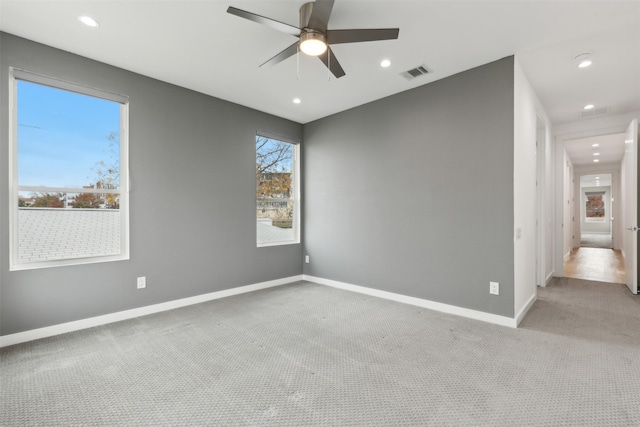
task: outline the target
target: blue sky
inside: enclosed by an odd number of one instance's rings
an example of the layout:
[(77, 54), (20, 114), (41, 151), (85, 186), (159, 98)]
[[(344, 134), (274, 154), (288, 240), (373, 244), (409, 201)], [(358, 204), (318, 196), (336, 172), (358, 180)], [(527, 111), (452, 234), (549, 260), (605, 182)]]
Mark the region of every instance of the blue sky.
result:
[[(269, 171), (273, 172), (277, 171), (286, 172), (291, 172), (292, 167), (293, 163), (293, 145), (289, 143), (285, 144), (289, 146), (288, 155), (289, 157), (282, 160), (269, 170)], [(256, 138), (256, 150), (258, 150), (258, 140), (263, 137), (267, 142), (262, 146), (260, 152), (266, 154), (274, 151), (282, 142), (274, 139), (258, 136)], [(267, 163), (271, 161), (271, 157), (270, 159), (265, 160)]]
[(94, 183), (96, 174), (92, 169), (98, 161), (119, 160), (119, 143), (110, 143), (108, 137), (111, 132), (119, 133), (120, 119), (120, 104), (114, 102), (18, 80), (18, 185), (62, 187), (81, 187)]

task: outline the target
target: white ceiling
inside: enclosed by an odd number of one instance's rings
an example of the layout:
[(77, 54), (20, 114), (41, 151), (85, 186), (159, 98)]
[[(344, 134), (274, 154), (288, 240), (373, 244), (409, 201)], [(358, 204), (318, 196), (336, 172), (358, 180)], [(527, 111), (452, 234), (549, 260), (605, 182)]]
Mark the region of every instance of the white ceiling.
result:
[[(591, 103), (617, 114), (640, 110), (640, 1), (456, 1), (400, 1), (336, 0), (328, 29), (375, 28), (400, 27), (399, 40), (339, 45), (333, 48), (347, 74), (339, 80), (331, 79), (319, 59), (299, 55), (299, 80), (295, 56), (269, 69), (257, 67), (296, 40), (290, 36), (226, 13), (229, 5), (298, 26), (298, 9), (305, 0), (213, 1), (94, 0), (90, 1), (0, 1), (0, 30), (301, 123), (305, 123), (463, 71), (516, 53), (553, 123), (578, 120), (583, 105)], [(434, 73), (409, 82), (399, 74), (418, 65), (426, 65)], [(593, 52), (594, 66), (584, 70), (576, 69), (574, 56), (586, 51)], [(76, 17), (86, 14), (100, 21), (100, 27), (92, 29), (80, 24)], [(384, 69), (378, 65), (385, 57), (392, 61), (392, 67)], [(299, 106), (291, 102), (296, 96), (303, 100)]]
[[(584, 166), (600, 164), (619, 164), (622, 160), (625, 149), (625, 133), (613, 134), (595, 137), (577, 139), (573, 140), (565, 141), (565, 149), (574, 166)], [(599, 145), (593, 148), (594, 143)], [(595, 163), (594, 160), (600, 160)]]
[(603, 187), (607, 187), (611, 186), (612, 180), (611, 174), (595, 174), (591, 175), (584, 175), (580, 177), (580, 188)]

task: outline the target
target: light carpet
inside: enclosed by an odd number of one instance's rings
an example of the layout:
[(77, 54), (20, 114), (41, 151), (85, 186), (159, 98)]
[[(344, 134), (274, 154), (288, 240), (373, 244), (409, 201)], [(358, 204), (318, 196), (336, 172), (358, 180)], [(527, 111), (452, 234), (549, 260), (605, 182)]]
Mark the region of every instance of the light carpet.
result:
[(0, 350), (1, 386), (0, 426), (473, 426), (640, 426), (640, 299), (631, 295), (624, 285), (607, 285), (565, 278), (539, 291), (538, 300), (517, 330), (305, 282), (267, 289), (15, 346)]

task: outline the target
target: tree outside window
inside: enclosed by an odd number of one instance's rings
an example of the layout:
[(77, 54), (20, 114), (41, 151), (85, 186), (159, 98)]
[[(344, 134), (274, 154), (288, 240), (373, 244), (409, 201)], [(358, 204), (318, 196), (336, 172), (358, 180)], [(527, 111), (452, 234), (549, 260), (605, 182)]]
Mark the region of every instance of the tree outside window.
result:
[(257, 242), (259, 246), (277, 244), (297, 242), (298, 231), (296, 226), (298, 205), (296, 191), (296, 163), (297, 145), (292, 143), (257, 135), (256, 140), (256, 194)]

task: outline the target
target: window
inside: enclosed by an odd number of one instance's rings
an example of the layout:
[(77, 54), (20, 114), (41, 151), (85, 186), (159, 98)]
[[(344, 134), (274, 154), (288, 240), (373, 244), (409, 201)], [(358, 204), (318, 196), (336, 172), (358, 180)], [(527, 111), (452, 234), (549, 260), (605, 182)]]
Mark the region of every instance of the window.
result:
[(586, 207), (585, 212), (587, 221), (605, 221), (605, 202), (604, 200), (605, 192), (585, 192), (586, 200)]
[(257, 227), (257, 246), (269, 246), (283, 244), (299, 243), (299, 201), (300, 197), (299, 184), (299, 145), (262, 135), (256, 135), (256, 187)]
[(10, 91), (11, 112), (10, 175), (10, 208), (11, 270), (16, 270), (128, 259), (128, 214), (127, 139), (128, 99), (124, 96), (108, 93), (12, 68)]

